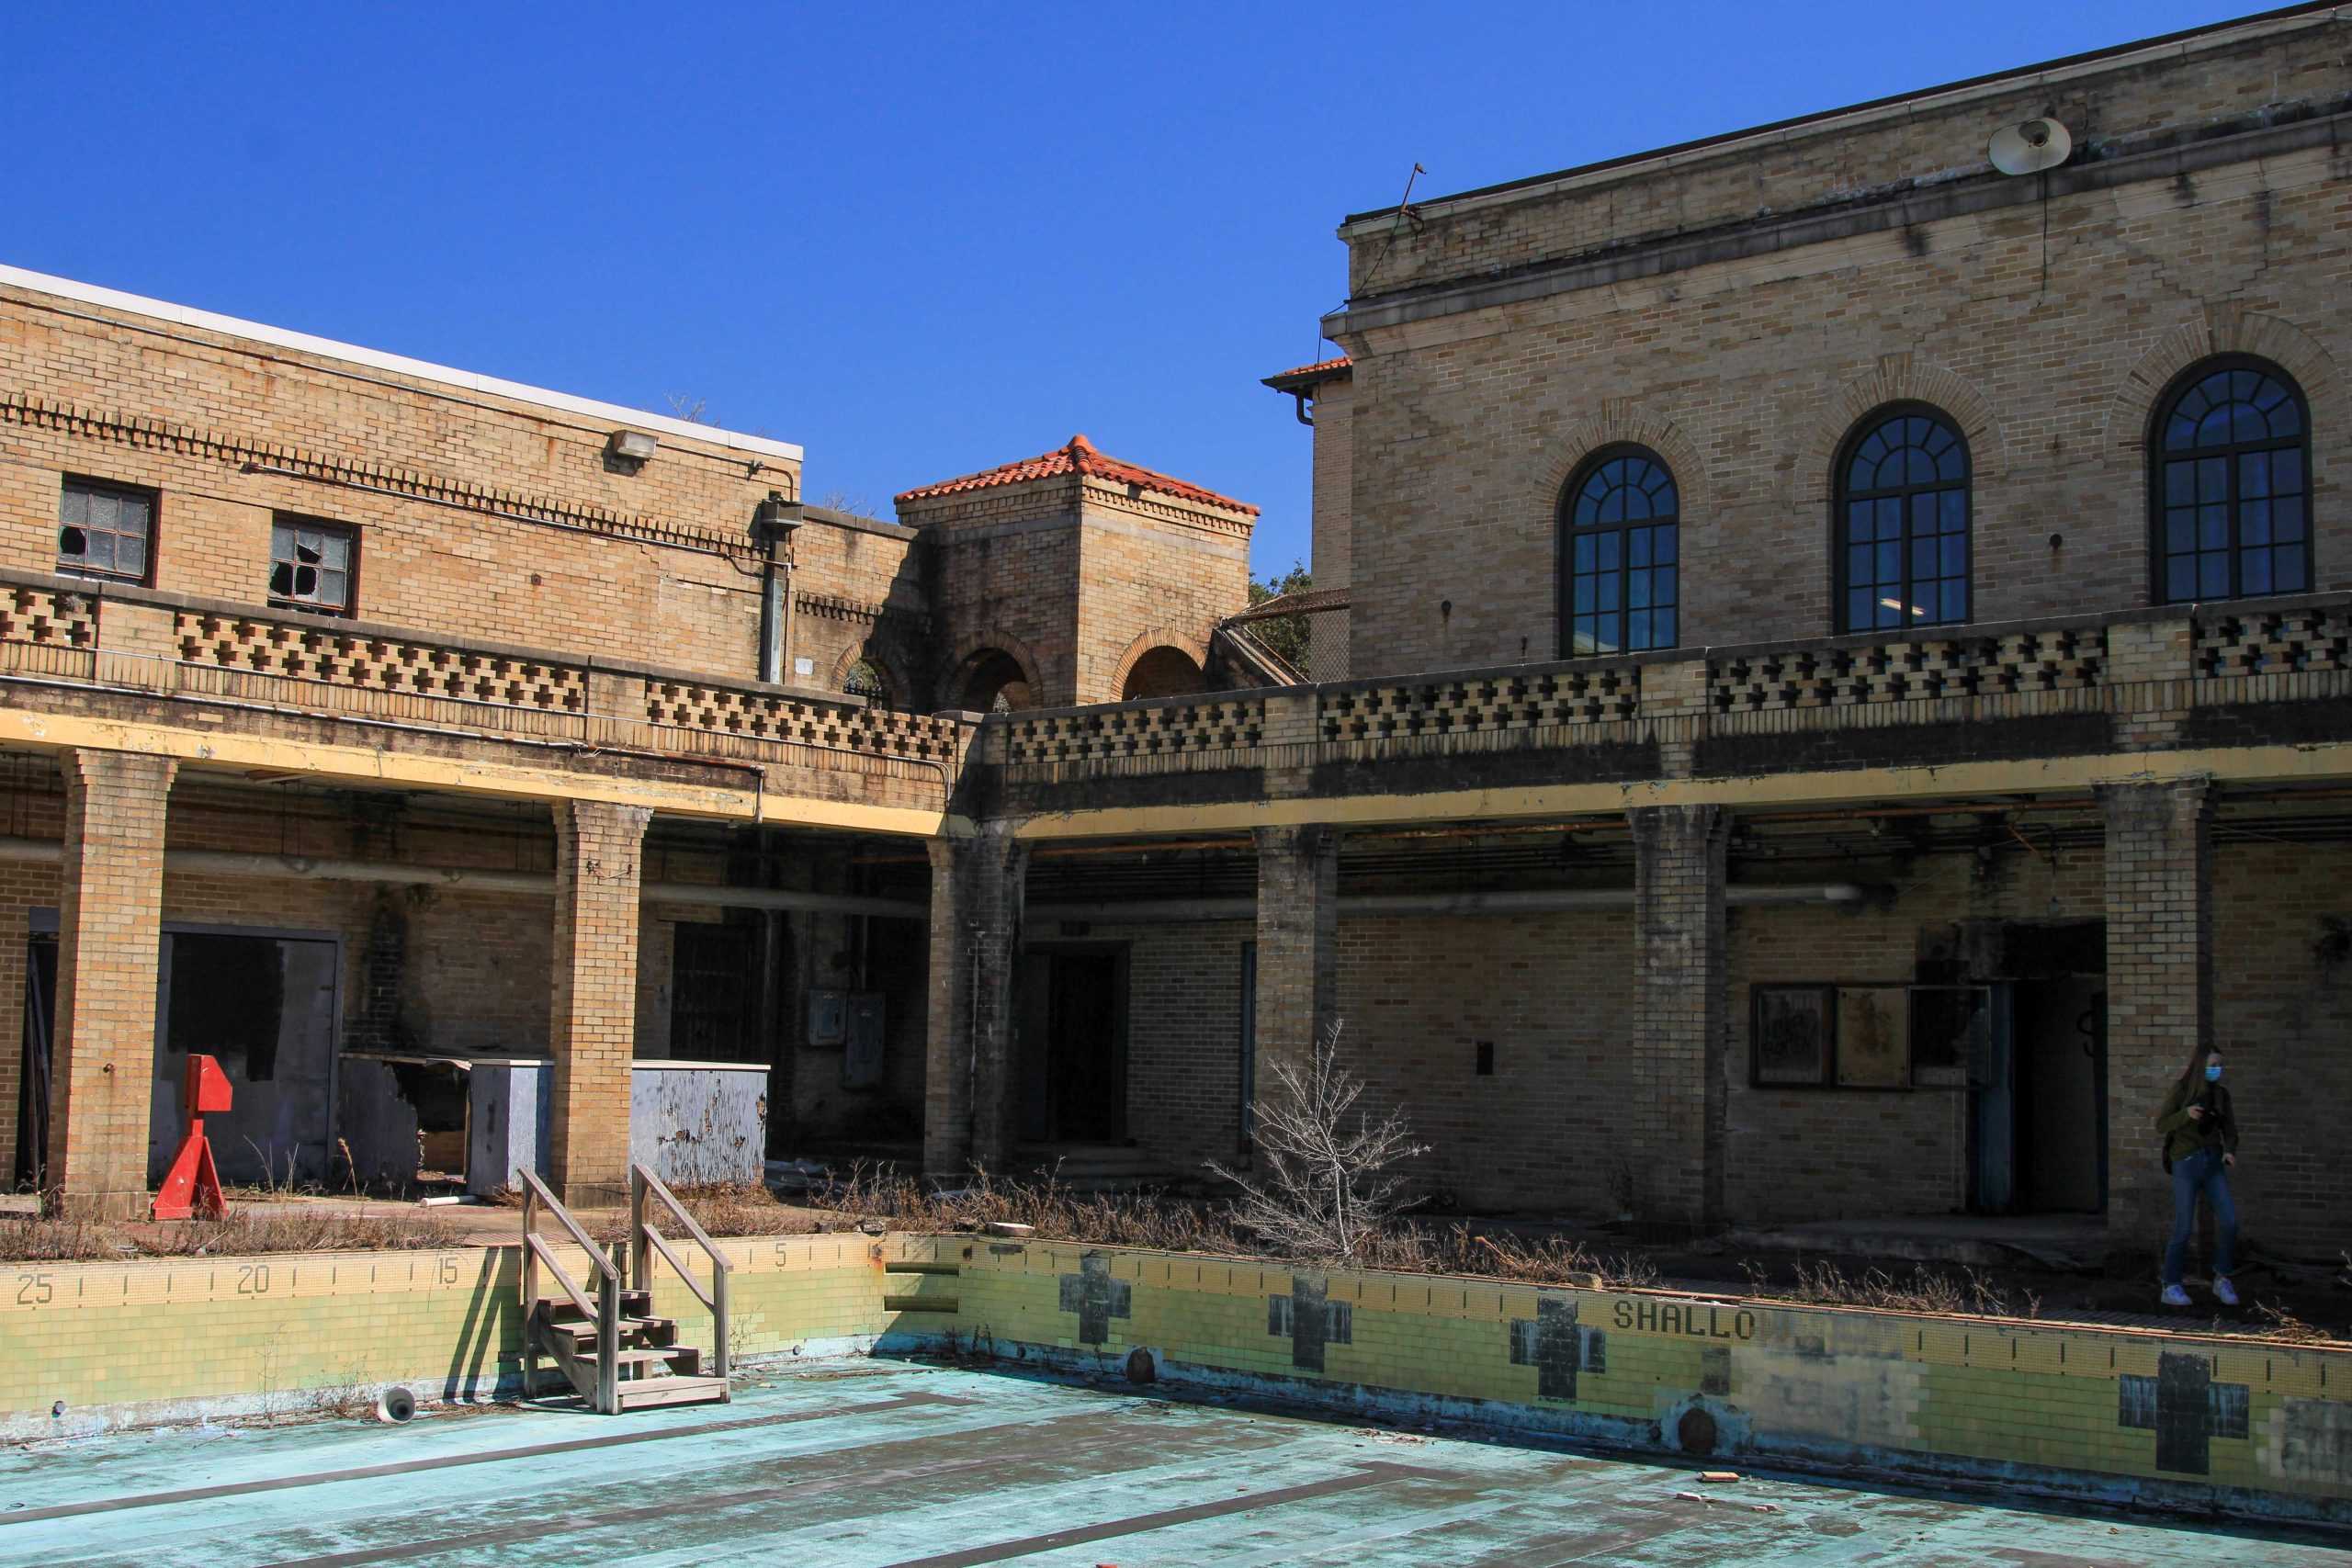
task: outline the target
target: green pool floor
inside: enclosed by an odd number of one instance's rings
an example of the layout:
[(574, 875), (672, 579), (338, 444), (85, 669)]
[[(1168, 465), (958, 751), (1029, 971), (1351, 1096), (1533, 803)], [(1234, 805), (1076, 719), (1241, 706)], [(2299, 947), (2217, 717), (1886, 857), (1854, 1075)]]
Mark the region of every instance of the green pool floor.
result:
[(186, 1564), (768, 1563), (795, 1568), (1147, 1565), (1853, 1563), (2352, 1564), (2352, 1552), (2316, 1536), (2174, 1526), (2155, 1520), (1766, 1476), (1712, 1485), (1674, 1466), (1161, 1399), (1142, 1392), (879, 1359), (812, 1362), (754, 1378), (729, 1404), (601, 1417), (545, 1408), (428, 1416), (401, 1428), (351, 1421), (122, 1434), (29, 1444), (0, 1452), (0, 1562)]

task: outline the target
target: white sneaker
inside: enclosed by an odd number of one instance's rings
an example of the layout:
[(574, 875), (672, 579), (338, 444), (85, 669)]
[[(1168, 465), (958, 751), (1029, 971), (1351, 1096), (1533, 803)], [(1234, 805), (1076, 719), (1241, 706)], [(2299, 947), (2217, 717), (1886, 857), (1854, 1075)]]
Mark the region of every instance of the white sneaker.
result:
[(2213, 1281), (2213, 1291), (2218, 1301), (2225, 1306), (2235, 1307), (2240, 1306), (2240, 1299), (2231, 1280), (2225, 1278), (2216, 1278)]
[(2170, 1307), (2187, 1308), (2193, 1304), (2183, 1287), (2177, 1284), (2169, 1284), (2165, 1286), (2160, 1297), (2161, 1304)]

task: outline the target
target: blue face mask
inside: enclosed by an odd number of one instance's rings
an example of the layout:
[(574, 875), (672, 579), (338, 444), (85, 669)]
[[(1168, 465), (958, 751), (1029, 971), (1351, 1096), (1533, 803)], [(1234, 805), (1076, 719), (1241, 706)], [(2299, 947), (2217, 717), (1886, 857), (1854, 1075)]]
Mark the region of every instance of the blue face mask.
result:
[(2222, 1077), (2222, 1067), (2220, 1063), (2209, 1062), (2204, 1068), (2204, 1076), (2209, 1082), (2217, 1081)]

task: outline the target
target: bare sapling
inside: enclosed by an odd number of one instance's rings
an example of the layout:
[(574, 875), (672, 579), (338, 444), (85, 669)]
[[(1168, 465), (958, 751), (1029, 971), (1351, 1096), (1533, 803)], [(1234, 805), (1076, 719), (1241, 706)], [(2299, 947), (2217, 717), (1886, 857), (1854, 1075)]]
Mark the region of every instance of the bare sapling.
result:
[(1269, 1063), (1272, 1089), (1258, 1104), (1251, 1141), (1257, 1156), (1251, 1173), (1239, 1173), (1210, 1160), (1208, 1168), (1240, 1190), (1230, 1217), (1265, 1246), (1285, 1256), (1325, 1263), (1354, 1262), (1414, 1201), (1398, 1166), (1427, 1152), (1400, 1110), (1392, 1110), (1377, 1122), (1356, 1105), (1367, 1086), (1341, 1065), (1342, 1026), (1335, 1021), (1305, 1060), (1277, 1056)]

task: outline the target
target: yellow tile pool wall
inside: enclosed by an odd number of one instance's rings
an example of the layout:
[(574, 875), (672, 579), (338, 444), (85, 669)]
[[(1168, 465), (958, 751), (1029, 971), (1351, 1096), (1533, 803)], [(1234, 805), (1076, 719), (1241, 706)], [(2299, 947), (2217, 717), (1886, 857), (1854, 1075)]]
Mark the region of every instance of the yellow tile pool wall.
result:
[[(1693, 1405), (1710, 1413), (1729, 1451), (1775, 1453), (1850, 1463), (1909, 1455), (1966, 1472), (2050, 1471), (2307, 1498), (2318, 1513), (2351, 1517), (2352, 1350), (2129, 1331), (1944, 1319), (1861, 1311), (1765, 1307), (1745, 1302), (1377, 1273), (1331, 1273), (1321, 1277), (1328, 1300), (1351, 1308), (1350, 1343), (1326, 1343), (1321, 1373), (1294, 1366), (1291, 1341), (1269, 1332), (1269, 1299), (1292, 1293), (1292, 1270), (1239, 1260), (1046, 1244), (962, 1241), (957, 1315), (961, 1334), (1119, 1359), (1142, 1347), (1169, 1361), (1239, 1375), (1299, 1380), (1478, 1404), (1498, 1420), (1673, 1444), (1675, 1422)], [(2121, 1377), (2156, 1378), (2165, 1353), (2205, 1359), (2211, 1382), (2246, 1388), (2246, 1437), (2208, 1436), (2204, 1474), (2159, 1469), (2156, 1432), (2120, 1424)], [(1577, 1325), (1603, 1333), (1599, 1369), (1577, 1371), (1574, 1400), (1543, 1397), (1537, 1366), (1512, 1364), (1511, 1323), (1534, 1323), (1544, 1299), (1572, 1305)], [(1107, 1316), (1101, 1346), (1080, 1344), (1079, 1314), (1062, 1310), (1062, 1280), (1082, 1275), (1091, 1254), (1098, 1270), (1127, 1285), (1127, 1316)]]
[[(353, 1392), (401, 1383), (425, 1399), (514, 1393), (520, 1364), (519, 1247), (57, 1264), (20, 1263), (0, 1267), (0, 1437), (86, 1430), (90, 1422), (143, 1422), (211, 1415), (297, 1413), (346, 1403)], [(730, 1348), (740, 1357), (865, 1344), (884, 1330), (884, 1269), (904, 1241), (854, 1235), (723, 1241), (735, 1267), (730, 1278)], [(655, 1311), (679, 1319), (682, 1342), (710, 1347), (709, 1315), (664, 1267), (656, 1266)], [(587, 1280), (585, 1258), (570, 1247), (558, 1251), (574, 1280)]]

